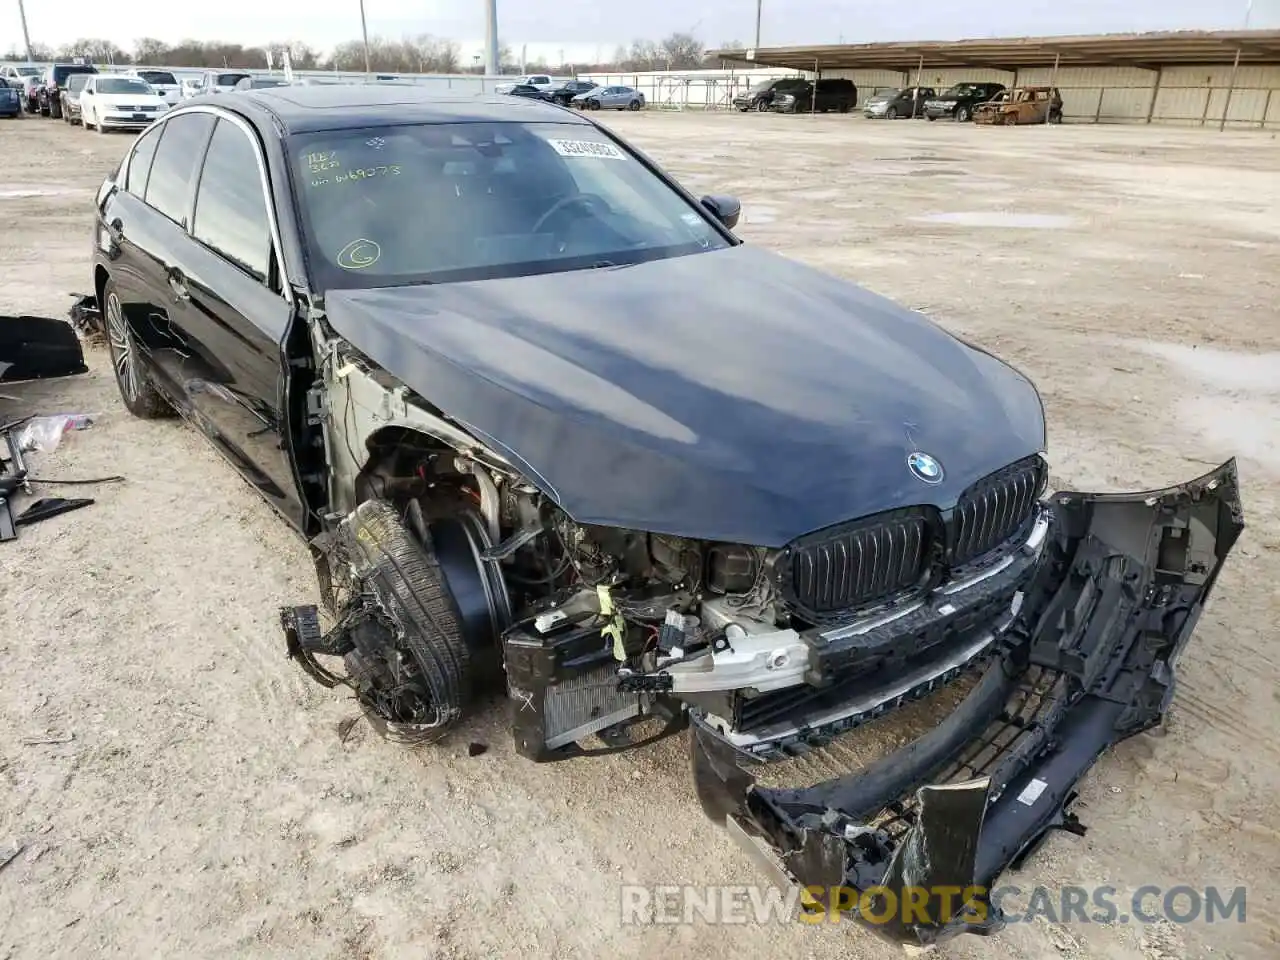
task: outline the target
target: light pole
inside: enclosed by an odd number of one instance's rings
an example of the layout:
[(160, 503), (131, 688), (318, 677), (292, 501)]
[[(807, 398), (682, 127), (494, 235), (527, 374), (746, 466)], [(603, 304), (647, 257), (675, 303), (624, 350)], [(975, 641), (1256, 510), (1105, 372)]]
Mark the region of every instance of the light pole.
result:
[(18, 7), (26, 55), (28, 62), (34, 62), (33, 53), (28, 30), (27, 22), (25, 14), (24, 0), (18, 0)]
[(757, 0), (756, 4), (757, 8), (755, 31), (755, 48), (759, 49), (761, 37), (762, 0)]
[(371, 67), (367, 25), (364, 0), (359, 1), (362, 28), (363, 48), (367, 80), (371, 79)]

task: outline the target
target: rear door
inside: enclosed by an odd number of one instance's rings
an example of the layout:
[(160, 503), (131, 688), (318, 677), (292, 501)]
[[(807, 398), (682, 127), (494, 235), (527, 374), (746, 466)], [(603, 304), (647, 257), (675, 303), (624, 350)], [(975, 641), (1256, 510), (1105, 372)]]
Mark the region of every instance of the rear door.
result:
[(293, 472), (282, 400), (284, 385), (281, 347), (294, 311), (282, 282), (273, 239), (265, 177), (266, 164), (256, 134), (245, 124), (220, 116), (213, 131), (197, 178), (190, 233), (177, 281), (187, 299), (181, 322), (183, 335), (199, 357), (200, 380), (190, 379), (186, 386), (202, 422), (224, 453), (289, 521), (301, 528), (304, 517)]

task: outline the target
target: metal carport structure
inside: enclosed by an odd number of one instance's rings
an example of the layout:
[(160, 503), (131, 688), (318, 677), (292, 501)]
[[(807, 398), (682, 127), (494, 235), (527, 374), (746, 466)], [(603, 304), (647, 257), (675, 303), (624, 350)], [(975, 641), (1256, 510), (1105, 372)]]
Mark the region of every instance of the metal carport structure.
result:
[[(1221, 127), (1227, 124), (1240, 71), (1251, 68), (1260, 80), (1251, 90), (1259, 95), (1260, 108), (1251, 107), (1250, 116), (1237, 121), (1262, 126), (1279, 122), (1280, 96), (1271, 96), (1275, 87), (1280, 87), (1280, 70), (1263, 72), (1257, 68), (1280, 68), (1280, 30), (1240, 30), (1236, 31), (1200, 31), (1023, 38), (1003, 38), (774, 47), (713, 51), (712, 56), (728, 61), (829, 75), (834, 72), (867, 71), (894, 71), (908, 82), (912, 72), (919, 76), (928, 68), (1001, 71), (1013, 75), (1014, 82), (1056, 82), (1059, 72), (1084, 68), (1126, 68), (1151, 72), (1152, 82), (1141, 87), (1150, 93), (1145, 119), (1152, 122), (1166, 70), (1205, 67), (1229, 67), (1229, 79), (1226, 85), (1209, 82), (1195, 85), (1205, 91), (1198, 123), (1220, 119), (1213, 100), (1221, 102)], [(1025, 73), (1039, 69), (1042, 73), (1033, 80), (1021, 79)], [(1176, 121), (1196, 122), (1196, 116), (1177, 116)], [(1103, 99), (1100, 95), (1095, 119), (1101, 119)], [(1046, 79), (1042, 71), (1047, 68), (1052, 71)], [(1189, 83), (1176, 89), (1193, 89)], [(1129, 114), (1126, 119), (1144, 119)]]

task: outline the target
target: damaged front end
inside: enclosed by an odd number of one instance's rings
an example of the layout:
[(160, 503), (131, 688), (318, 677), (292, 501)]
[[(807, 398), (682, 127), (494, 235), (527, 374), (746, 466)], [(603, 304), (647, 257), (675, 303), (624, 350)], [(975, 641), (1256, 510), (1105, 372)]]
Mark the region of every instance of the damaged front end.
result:
[(1174, 695), (1176, 661), (1196, 624), (1222, 564), (1244, 528), (1234, 459), (1196, 480), (1160, 491), (1132, 494), (1059, 493), (1052, 496), (1048, 553), (1014, 603), (1014, 622), (1000, 640), (998, 651), (958, 708), (932, 731), (857, 773), (802, 789), (761, 788), (741, 766), (742, 751), (709, 726), (694, 722), (693, 767), (697, 791), (709, 814), (722, 813), (730, 831), (778, 882), (802, 886), (811, 909), (848, 913), (887, 940), (925, 946), (964, 932), (987, 934), (999, 930), (1003, 920), (987, 896), (1000, 875), (1026, 857), (1052, 828), (1084, 833), (1070, 809), (1079, 780), (1111, 745), (1160, 723)]

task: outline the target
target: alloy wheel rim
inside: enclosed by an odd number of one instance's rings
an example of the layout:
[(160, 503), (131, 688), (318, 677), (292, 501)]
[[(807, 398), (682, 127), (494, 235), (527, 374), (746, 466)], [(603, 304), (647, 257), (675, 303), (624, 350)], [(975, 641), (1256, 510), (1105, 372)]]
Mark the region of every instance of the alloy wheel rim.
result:
[(107, 301), (107, 323), (109, 342), (117, 380), (128, 401), (137, 400), (138, 390), (138, 378), (136, 360), (131, 337), (124, 320), (119, 302), (115, 294), (111, 294)]

